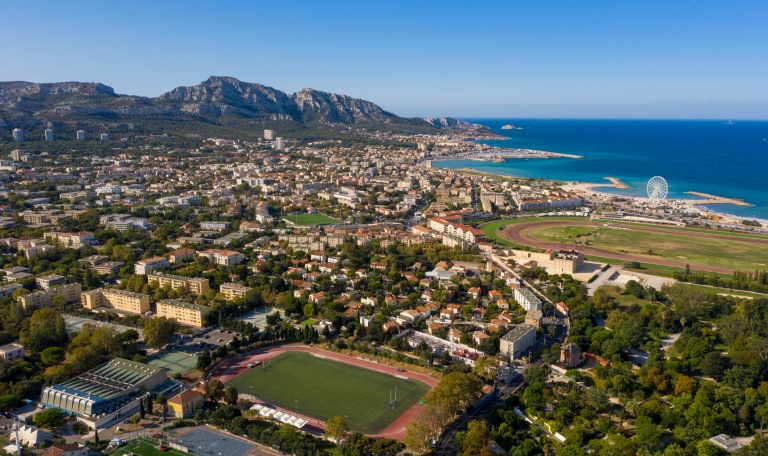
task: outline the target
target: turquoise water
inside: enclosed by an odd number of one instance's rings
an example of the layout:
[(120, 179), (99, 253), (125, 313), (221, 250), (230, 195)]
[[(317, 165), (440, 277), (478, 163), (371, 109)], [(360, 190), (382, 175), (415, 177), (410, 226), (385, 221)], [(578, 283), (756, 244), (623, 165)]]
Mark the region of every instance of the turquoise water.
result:
[[(487, 126), (509, 139), (483, 142), (497, 147), (526, 148), (581, 155), (585, 158), (530, 159), (526, 160), (512, 159), (499, 163), (458, 160), (435, 162), (435, 167), (464, 168), (514, 176), (588, 182), (604, 182), (603, 177), (618, 177), (631, 187), (623, 193), (645, 196), (645, 183), (654, 175), (664, 176), (669, 186), (669, 196), (673, 198), (687, 197), (684, 192), (694, 191), (742, 199), (755, 206), (713, 205), (709, 209), (738, 216), (768, 219), (768, 121), (734, 121), (629, 120), (483, 119), (467, 119)], [(523, 130), (500, 130), (503, 124), (513, 124)], [(605, 187), (600, 191), (623, 192)]]

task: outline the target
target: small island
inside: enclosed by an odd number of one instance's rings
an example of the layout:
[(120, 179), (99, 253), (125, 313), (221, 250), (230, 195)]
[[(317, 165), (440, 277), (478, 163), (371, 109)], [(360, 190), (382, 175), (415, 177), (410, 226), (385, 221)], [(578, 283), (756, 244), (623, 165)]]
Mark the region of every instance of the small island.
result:
[(524, 129), (522, 127), (518, 127), (511, 124), (506, 124), (501, 127), (502, 130), (520, 130)]

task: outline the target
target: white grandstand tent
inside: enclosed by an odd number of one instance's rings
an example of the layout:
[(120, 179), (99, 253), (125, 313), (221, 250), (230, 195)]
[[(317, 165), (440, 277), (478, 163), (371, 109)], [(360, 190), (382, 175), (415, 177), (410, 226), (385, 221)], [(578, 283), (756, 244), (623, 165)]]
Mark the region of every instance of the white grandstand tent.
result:
[(283, 412), (274, 409), (260, 404), (256, 404), (251, 407), (251, 409), (257, 412), (261, 416), (273, 419), (300, 429), (304, 427), (308, 422), (308, 421), (296, 416)]

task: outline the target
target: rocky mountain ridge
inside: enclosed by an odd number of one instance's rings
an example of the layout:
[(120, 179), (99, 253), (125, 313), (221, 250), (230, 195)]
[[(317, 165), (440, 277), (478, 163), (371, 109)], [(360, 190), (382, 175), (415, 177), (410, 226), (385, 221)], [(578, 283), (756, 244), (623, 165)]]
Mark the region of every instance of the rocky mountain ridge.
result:
[(138, 125), (150, 130), (153, 124), (163, 122), (178, 125), (184, 122), (199, 122), (214, 125), (235, 125), (239, 128), (257, 128), (268, 122), (291, 122), (302, 126), (318, 124), (330, 125), (359, 126), (364, 128), (405, 129), (427, 132), (464, 125), (459, 121), (442, 118), (433, 119), (403, 118), (385, 110), (372, 102), (348, 96), (306, 88), (290, 95), (277, 89), (256, 83), (244, 82), (232, 77), (212, 76), (199, 84), (191, 86), (180, 86), (155, 98), (118, 94), (110, 87), (100, 83), (84, 82), (40, 83), (17, 81), (0, 83), (0, 128), (31, 128), (59, 125), (88, 129), (136, 129)]

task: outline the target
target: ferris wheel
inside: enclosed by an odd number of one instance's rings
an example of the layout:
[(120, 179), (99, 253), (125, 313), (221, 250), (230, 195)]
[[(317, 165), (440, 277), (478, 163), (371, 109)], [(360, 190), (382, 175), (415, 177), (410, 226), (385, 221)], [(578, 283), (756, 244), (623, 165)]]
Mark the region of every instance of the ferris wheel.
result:
[(659, 176), (654, 176), (648, 181), (647, 186), (647, 193), (648, 197), (651, 202), (658, 202), (662, 201), (666, 199), (668, 194), (668, 186), (667, 182), (663, 177)]

